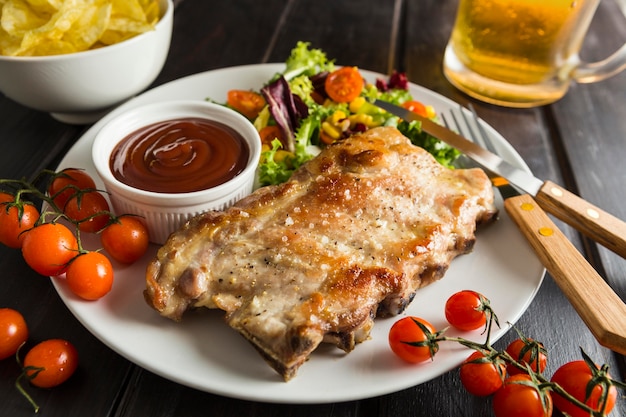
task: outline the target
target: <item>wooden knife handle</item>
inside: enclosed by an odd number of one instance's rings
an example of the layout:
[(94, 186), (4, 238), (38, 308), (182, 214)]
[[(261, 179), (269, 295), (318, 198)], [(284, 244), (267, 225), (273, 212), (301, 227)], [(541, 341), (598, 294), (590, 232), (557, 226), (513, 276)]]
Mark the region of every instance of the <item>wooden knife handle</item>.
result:
[(561, 289), (600, 344), (622, 354), (626, 354), (626, 305), (556, 226), (530, 195), (521, 195), (504, 200), (505, 209), (528, 240), (544, 266)]
[(583, 199), (552, 182), (546, 181), (536, 196), (536, 200), (543, 209), (575, 228), (585, 235), (626, 259), (626, 222), (604, 211)]

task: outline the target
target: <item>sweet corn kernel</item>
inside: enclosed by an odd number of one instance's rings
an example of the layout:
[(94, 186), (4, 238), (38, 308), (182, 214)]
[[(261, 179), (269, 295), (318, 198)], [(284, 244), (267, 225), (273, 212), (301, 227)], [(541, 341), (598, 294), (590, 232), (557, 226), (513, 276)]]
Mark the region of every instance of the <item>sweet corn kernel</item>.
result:
[(336, 110), (332, 115), (330, 119), (330, 123), (334, 125), (336, 125), (342, 120), (346, 118), (346, 114), (342, 111), (340, 110)]
[(277, 150), (275, 154), (274, 155), (274, 161), (277, 162), (281, 162), (285, 160), (285, 159), (289, 157), (293, 157), (293, 155), (291, 152), (283, 150)]
[(356, 114), (349, 116), (349, 119), (352, 127), (357, 124), (362, 124), (368, 127), (374, 127), (375, 124), (372, 116), (367, 114), (362, 113), (360, 114)]
[(322, 129), (327, 135), (336, 140), (340, 138), (341, 136), (341, 131), (337, 128), (327, 121), (322, 122)]
[(365, 98), (360, 96), (352, 100), (349, 104), (349, 111), (352, 113), (357, 113), (358, 111), (365, 102)]

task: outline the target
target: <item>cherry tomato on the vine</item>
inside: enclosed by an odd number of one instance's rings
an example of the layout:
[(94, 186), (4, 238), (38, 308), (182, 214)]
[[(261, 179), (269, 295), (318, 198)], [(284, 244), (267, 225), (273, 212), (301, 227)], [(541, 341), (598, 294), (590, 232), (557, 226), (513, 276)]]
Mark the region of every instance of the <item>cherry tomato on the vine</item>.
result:
[(485, 308), (488, 302), (485, 297), (475, 291), (467, 290), (462, 290), (449, 297), (445, 305), (445, 316), (448, 322), (454, 327), (464, 331), (474, 330), (485, 326), (487, 318)]
[(487, 396), (492, 394), (502, 387), (506, 372), (506, 367), (503, 360), (496, 358), (490, 359), (479, 351), (474, 351), (460, 367), (460, 379), (465, 389), (472, 394), (478, 396)]
[(0, 308), (0, 360), (5, 359), (15, 354), (19, 348), (28, 338), (28, 327), (21, 313), (13, 309), (7, 308)]
[[(557, 383), (567, 392), (575, 398), (586, 404), (593, 409), (598, 410), (603, 387), (597, 384), (591, 392), (591, 395), (586, 399), (586, 393), (587, 385), (592, 378), (592, 371), (584, 360), (577, 360), (562, 365), (552, 376), (551, 381)], [(591, 414), (555, 392), (553, 398), (555, 407), (564, 413), (568, 414), (572, 417), (587, 417)], [(604, 412), (607, 416), (615, 405), (617, 394), (617, 389), (612, 385), (608, 393), (607, 401)]]
[[(388, 336), (389, 344), (393, 352), (402, 359), (410, 363), (420, 363), (432, 359), (439, 347), (429, 340), (429, 336), (435, 333), (435, 327), (427, 321), (421, 318), (408, 316), (396, 321), (392, 326)], [(420, 327), (420, 323), (424, 328)]]
[(21, 203), (20, 207), (10, 205), (14, 200), (12, 195), (5, 193), (0, 193), (0, 243), (12, 248), (18, 249), (22, 247), (24, 236), (24, 232), (32, 228), (40, 217), (40, 213), (34, 205), (27, 203)]
[(22, 248), (22, 253), (25, 260), (30, 267), (40, 274), (46, 276), (54, 276), (62, 274), (65, 270), (69, 261), (75, 257), (78, 253), (78, 246), (77, 239), (69, 228), (60, 223), (45, 223), (31, 229), (25, 233)]
[[(506, 351), (513, 359), (522, 364), (527, 363), (534, 372), (542, 372), (545, 370), (547, 363), (547, 357), (545, 349), (542, 344), (531, 339), (526, 339), (518, 338), (513, 341), (507, 346)], [(524, 373), (524, 371), (511, 364), (509, 364), (507, 368), (509, 375)]]
[(338, 69), (330, 73), (326, 78), (324, 87), (326, 92), (331, 99), (338, 103), (346, 103), (350, 102), (359, 96), (364, 86), (364, 81), (357, 67), (346, 66)]
[(80, 169), (72, 168), (67, 168), (56, 175), (48, 187), (48, 195), (52, 197), (54, 202), (59, 209), (63, 210), (67, 201), (79, 190), (91, 189), (95, 189), (96, 186), (94, 181), (88, 173)]
[(96, 214), (102, 212), (109, 212), (110, 210), (108, 203), (102, 194), (97, 191), (92, 191), (73, 195), (65, 204), (64, 212), (70, 219), (81, 222), (77, 225), (81, 231), (92, 233), (98, 232), (104, 228), (110, 219), (109, 213)]
[(241, 113), (246, 117), (251, 120), (256, 118), (261, 110), (265, 107), (266, 101), (262, 95), (252, 91), (244, 90), (231, 90), (227, 92), (227, 105)]
[(38, 387), (45, 388), (49, 388), (54, 387), (64, 382), (74, 373), (78, 366), (78, 354), (76, 349), (70, 342), (60, 339), (51, 339), (39, 343), (32, 348), (26, 355), (24, 359), (23, 364), (26, 376), (30, 383)]
[(526, 374), (519, 374), (507, 378), (504, 382), (503, 387), (498, 390), (494, 395), (492, 404), (494, 411), (495, 417), (549, 417), (552, 415), (553, 407), (552, 399), (549, 392), (540, 392), (536, 384), (532, 382), (531, 377)]
[(107, 294), (112, 288), (114, 273), (112, 265), (108, 258), (104, 255), (98, 252), (90, 252), (78, 255), (68, 266), (65, 279), (71, 291), (78, 296), (86, 300), (96, 300)]
[(133, 263), (144, 255), (149, 245), (149, 234), (147, 229), (139, 219), (131, 216), (123, 216), (118, 218), (117, 222), (111, 224), (103, 230), (100, 236), (103, 248), (108, 252), (111, 257), (119, 262), (127, 264)]

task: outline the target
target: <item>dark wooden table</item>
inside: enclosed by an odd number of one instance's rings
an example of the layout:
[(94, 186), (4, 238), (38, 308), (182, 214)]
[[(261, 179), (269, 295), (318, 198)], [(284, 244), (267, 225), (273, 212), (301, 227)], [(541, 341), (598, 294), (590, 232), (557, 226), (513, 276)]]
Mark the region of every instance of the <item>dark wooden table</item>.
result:
[[(442, 76), (441, 65), (443, 51), (452, 26), (457, 2), (453, 0), (316, 1), (310, 0), (180, 0), (176, 2), (173, 40), (168, 60), (155, 85), (199, 72), (236, 65), (283, 61), (297, 40), (305, 40), (324, 50), (340, 64), (348, 64), (385, 74), (394, 69), (406, 71), (410, 80), (463, 104), (472, 103), (482, 118), (503, 134), (524, 158), (537, 176), (560, 183), (619, 217), (626, 218), (626, 72), (595, 85), (574, 85), (564, 99), (550, 106), (526, 110), (507, 109), (475, 102), (452, 87)], [(334, 404), (306, 405), (265, 404), (232, 399), (194, 390), (154, 375), (113, 352), (89, 333), (66, 308), (48, 279), (36, 274), (26, 266), (19, 252), (2, 247), (0, 251), (0, 306), (21, 310), (29, 324), (33, 342), (58, 336), (73, 341), (81, 355), (80, 369), (67, 383), (51, 390), (31, 390), (46, 416), (435, 416), (491, 416), (490, 401), (473, 397), (462, 391), (456, 370), (421, 385), (377, 398)], [(0, 96), (0, 138), (4, 144), (0, 157), (0, 178), (28, 177), (44, 168), (53, 168), (89, 126), (69, 126), (56, 121), (48, 115), (25, 108)], [(524, 333), (546, 344), (550, 355), (548, 375), (565, 361), (578, 359), (580, 346), (598, 362), (610, 363), (614, 375), (624, 378), (624, 358), (598, 345), (549, 275), (529, 308), (517, 324)], [(600, 6), (584, 47), (583, 56), (591, 60), (605, 57), (626, 40), (626, 25), (616, 2), (605, 0)], [(626, 261), (580, 236), (560, 223), (566, 233), (623, 299), (626, 295)], [(32, 416), (32, 409), (13, 387), (18, 368), (12, 359), (0, 362), (0, 416)], [(611, 416), (626, 416), (626, 403), (622, 399)], [(515, 337), (511, 331), (496, 344), (501, 348)]]

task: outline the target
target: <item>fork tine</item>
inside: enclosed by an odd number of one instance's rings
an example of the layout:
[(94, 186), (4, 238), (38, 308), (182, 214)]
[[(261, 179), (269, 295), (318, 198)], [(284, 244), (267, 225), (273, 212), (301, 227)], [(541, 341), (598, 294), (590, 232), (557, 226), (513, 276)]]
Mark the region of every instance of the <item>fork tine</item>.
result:
[[(482, 125), (474, 108), (470, 102), (467, 109), (460, 105), (459, 105), (458, 109), (449, 109), (448, 112), (449, 119), (444, 113), (442, 116), (443, 124), (447, 127), (457, 131), (460, 134), (466, 137), (472, 141), (496, 154), (494, 146), (488, 134)], [(471, 113), (471, 117), (467, 115), (468, 109)]]
[(476, 126), (477, 126), (479, 132), (479, 136), (482, 140), (486, 148), (494, 154), (498, 154), (494, 144), (490, 135), (486, 132), (484, 127), (479, 118), (474, 108), (470, 102), (468, 105), (468, 107), (471, 113)]

